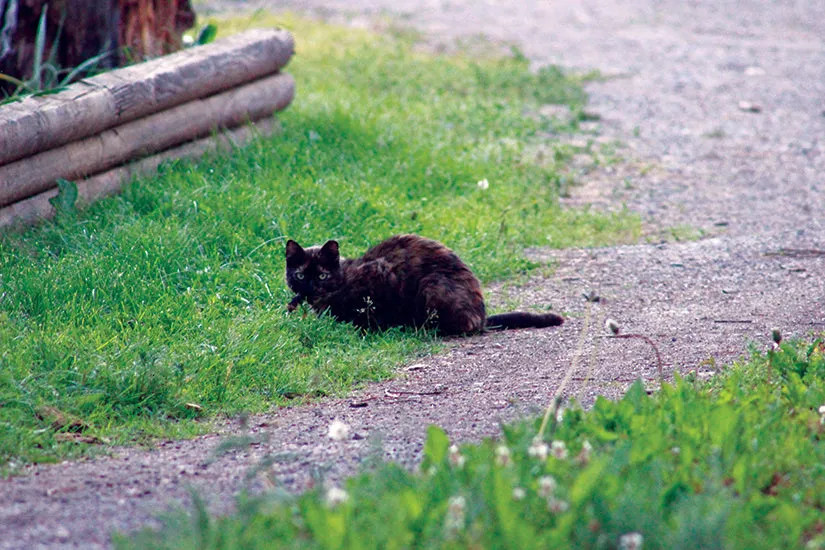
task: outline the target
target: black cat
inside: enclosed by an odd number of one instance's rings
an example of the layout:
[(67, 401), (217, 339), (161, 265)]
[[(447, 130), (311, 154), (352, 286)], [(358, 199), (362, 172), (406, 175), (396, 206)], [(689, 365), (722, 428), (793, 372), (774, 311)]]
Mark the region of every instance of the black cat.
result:
[(555, 313), (540, 314), (524, 312), (514, 312), (487, 316), (479, 282), (468, 267), (449, 249), (439, 242), (415, 235), (392, 236), (371, 249), (359, 259), (340, 259), (338, 242), (331, 240), (322, 245), (305, 249), (291, 239), (286, 244), (286, 277), (289, 288), (297, 294), (287, 307), (291, 312), (305, 299), (317, 314), (327, 311), (337, 319), (365, 329), (380, 330), (395, 326), (434, 327), (443, 335), (471, 334), (486, 330), (557, 326), (563, 324), (563, 318)]

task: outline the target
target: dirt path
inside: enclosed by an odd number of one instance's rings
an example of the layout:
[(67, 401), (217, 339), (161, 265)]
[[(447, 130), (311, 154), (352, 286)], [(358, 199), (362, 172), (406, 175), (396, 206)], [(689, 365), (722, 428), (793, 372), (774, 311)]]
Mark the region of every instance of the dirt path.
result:
[[(396, 380), (370, 386), (353, 397), (252, 418), (249, 427), (227, 422), (215, 434), (192, 441), (166, 443), (151, 451), (118, 448), (113, 458), (31, 468), (26, 475), (0, 482), (0, 548), (107, 547), (111, 529), (135, 529), (174, 502), (187, 502), (187, 486), (198, 488), (218, 510), (231, 505), (232, 495), (241, 485), (264, 486), (271, 480), (298, 491), (322, 476), (332, 480), (356, 471), (363, 459), (377, 452), (410, 465), (417, 461), (425, 426), (437, 422), (459, 441), (496, 434), (499, 422), (540, 408), (557, 387), (574, 354), (586, 319), (616, 318), (625, 330), (650, 336), (661, 350), (667, 370), (713, 372), (713, 366), (740, 356), (752, 340), (764, 346), (770, 328), (779, 326), (788, 337), (825, 329), (825, 41), (825, 5), (795, 0), (688, 3), (679, 0), (481, 1), (457, 0), (307, 0), (286, 6), (358, 24), (389, 13), (402, 23), (421, 29), (433, 43), (480, 34), (515, 43), (537, 64), (552, 62), (584, 69), (596, 68), (612, 78), (589, 85), (590, 110), (603, 117), (593, 130), (627, 144), (620, 153), (631, 161), (616, 168), (586, 173), (568, 202), (614, 208), (624, 203), (644, 216), (653, 236), (673, 225), (690, 225), (711, 237), (697, 242), (628, 246), (596, 250), (530, 251), (537, 256), (558, 258), (559, 268), (552, 278), (534, 279), (522, 286), (492, 289), (496, 300), (549, 304), (570, 314), (568, 324), (557, 330), (511, 332), (457, 341), (447, 353), (416, 363)], [(636, 377), (656, 379), (653, 352), (641, 342), (587, 338), (582, 364), (595, 364), (590, 384), (581, 373), (567, 392), (589, 403), (597, 395), (617, 396)], [(353, 439), (335, 443), (324, 436), (334, 416), (352, 424)], [(214, 450), (229, 434), (249, 434), (253, 443), (218, 456)], [(249, 468), (268, 455), (274, 465), (247, 481)], [(582, 293), (596, 292), (602, 299), (588, 316)], [(739, 108), (742, 100), (761, 107), (758, 113)]]

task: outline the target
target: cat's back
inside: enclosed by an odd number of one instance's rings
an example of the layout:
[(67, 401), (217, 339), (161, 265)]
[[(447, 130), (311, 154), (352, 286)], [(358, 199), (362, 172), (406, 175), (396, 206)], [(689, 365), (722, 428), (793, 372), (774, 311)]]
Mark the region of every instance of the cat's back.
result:
[(391, 237), (369, 249), (362, 258), (364, 262), (383, 260), (389, 264), (393, 271), (419, 275), (423, 273), (465, 271), (469, 272), (469, 268), (462, 262), (454, 252), (440, 242), (413, 234), (405, 234)]

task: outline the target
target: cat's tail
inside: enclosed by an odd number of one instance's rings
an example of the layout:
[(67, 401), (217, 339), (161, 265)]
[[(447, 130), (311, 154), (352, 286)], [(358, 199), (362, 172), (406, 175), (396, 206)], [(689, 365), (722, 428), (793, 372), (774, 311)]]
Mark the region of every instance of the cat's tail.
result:
[(564, 321), (563, 317), (555, 313), (550, 313), (510, 312), (489, 316), (486, 321), (486, 330), (499, 330), (529, 328), (543, 328), (562, 325)]

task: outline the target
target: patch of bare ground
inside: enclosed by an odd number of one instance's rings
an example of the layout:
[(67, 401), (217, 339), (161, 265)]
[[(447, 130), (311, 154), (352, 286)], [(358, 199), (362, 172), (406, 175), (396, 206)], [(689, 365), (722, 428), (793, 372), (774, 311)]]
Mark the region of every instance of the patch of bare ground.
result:
[[(567, 203), (608, 208), (627, 207), (642, 214), (649, 229), (647, 244), (588, 250), (532, 250), (530, 256), (556, 264), (554, 275), (490, 288), (492, 305), (548, 305), (567, 314), (568, 322), (560, 329), (515, 331), (452, 341), (448, 352), (403, 368), (396, 380), (370, 385), (350, 397), (276, 411), (270, 414), (216, 424), (214, 434), (188, 441), (163, 442), (151, 451), (119, 447), (107, 458), (28, 468), (23, 475), (0, 482), (0, 548), (108, 547), (112, 529), (128, 530), (150, 524), (154, 515), (189, 499), (189, 486), (200, 492), (215, 510), (228, 510), (239, 488), (299, 490), (356, 472), (373, 457), (389, 458), (415, 467), (427, 424), (441, 424), (456, 441), (498, 434), (500, 422), (540, 410), (558, 388), (570, 364), (579, 365), (564, 393), (589, 405), (597, 395), (616, 397), (638, 376), (656, 386), (658, 365), (653, 351), (644, 341), (603, 338), (602, 321), (609, 315), (627, 332), (647, 335), (660, 350), (666, 373), (696, 371), (702, 376), (745, 353), (749, 345), (765, 346), (774, 326), (790, 337), (825, 330), (825, 104), (825, 7), (819, 3), (765, 0), (688, 3), (672, 0), (489, 1), (308, 0), (273, 3), (272, 9), (295, 9), (357, 24), (388, 16), (417, 29), (435, 46), (478, 35), (516, 44), (537, 64), (552, 62), (585, 70), (598, 69), (606, 78), (588, 84), (590, 110), (601, 118), (588, 129), (605, 140), (620, 140), (622, 163), (592, 169), (583, 164)], [(337, 416), (353, 426), (349, 439), (339, 442), (325, 436), (329, 424)], [(671, 242), (686, 232), (710, 238), (688, 242)], [(201, 3), (202, 9), (236, 7), (237, 2)]]

